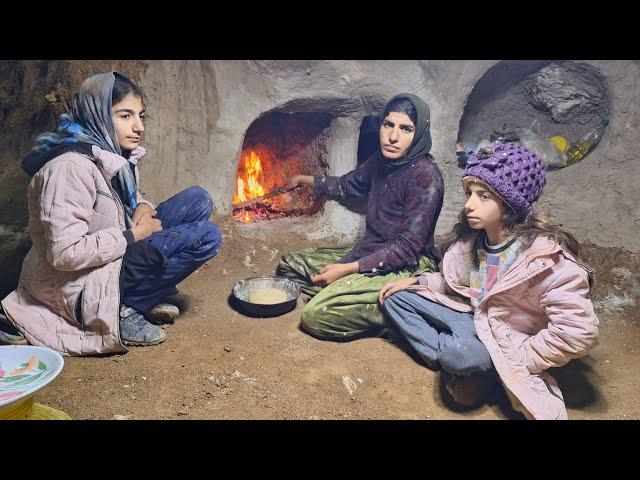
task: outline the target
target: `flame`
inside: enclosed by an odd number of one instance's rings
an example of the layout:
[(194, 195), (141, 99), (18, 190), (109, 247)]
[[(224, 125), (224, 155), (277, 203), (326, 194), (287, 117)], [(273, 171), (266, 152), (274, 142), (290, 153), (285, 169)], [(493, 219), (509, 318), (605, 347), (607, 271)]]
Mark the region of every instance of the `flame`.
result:
[[(262, 166), (259, 156), (252, 150), (250, 154), (245, 156), (244, 163), (244, 173), (238, 173), (237, 186), (233, 202), (235, 204), (243, 202), (253, 198), (265, 195), (265, 191), (259, 181), (262, 173)], [(247, 219), (246, 214), (244, 219)]]
[(236, 192), (234, 196), (234, 203), (237, 203), (246, 201), (247, 199), (244, 193), (244, 182), (242, 178), (238, 178), (237, 181), (237, 187)]

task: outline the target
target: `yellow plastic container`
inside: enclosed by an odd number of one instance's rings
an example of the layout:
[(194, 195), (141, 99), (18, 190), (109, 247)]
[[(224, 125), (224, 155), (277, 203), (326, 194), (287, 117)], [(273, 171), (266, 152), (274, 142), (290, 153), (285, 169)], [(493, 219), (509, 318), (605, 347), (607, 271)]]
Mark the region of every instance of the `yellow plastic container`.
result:
[(559, 150), (563, 153), (567, 151), (568, 147), (568, 143), (566, 139), (564, 137), (560, 136), (552, 136), (551, 140)]
[(32, 397), (30, 397), (23, 402), (19, 402), (8, 407), (0, 410), (0, 420), (71, 420), (71, 417), (66, 413), (62, 411), (36, 403)]

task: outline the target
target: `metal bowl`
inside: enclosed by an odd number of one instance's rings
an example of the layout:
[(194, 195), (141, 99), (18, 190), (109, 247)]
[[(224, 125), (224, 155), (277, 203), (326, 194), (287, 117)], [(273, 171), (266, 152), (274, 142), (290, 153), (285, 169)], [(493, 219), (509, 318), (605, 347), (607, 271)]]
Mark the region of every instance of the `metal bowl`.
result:
[[(294, 309), (297, 303), (297, 299), (300, 294), (300, 286), (291, 280), (284, 277), (268, 277), (264, 276), (245, 279), (241, 280), (234, 285), (231, 298), (232, 306), (242, 313), (250, 316), (261, 317), (267, 317), (278, 316), (288, 312)], [(283, 302), (275, 304), (257, 304), (249, 301), (250, 295), (257, 290), (268, 287), (277, 288), (284, 291), (287, 296), (287, 300)]]

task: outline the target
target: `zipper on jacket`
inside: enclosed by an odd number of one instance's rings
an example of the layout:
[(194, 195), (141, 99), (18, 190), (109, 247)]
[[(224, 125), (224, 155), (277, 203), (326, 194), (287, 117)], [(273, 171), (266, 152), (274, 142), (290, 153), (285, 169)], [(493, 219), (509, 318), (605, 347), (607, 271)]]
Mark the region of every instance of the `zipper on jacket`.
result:
[(107, 198), (114, 199), (111, 195), (99, 189), (96, 190), (97, 194), (100, 194), (107, 197)]
[[(122, 340), (119, 327), (120, 319), (121, 291), (120, 293), (120, 278), (122, 267), (123, 260), (121, 262), (118, 271), (118, 281), (117, 296), (118, 300), (117, 305), (117, 319), (116, 326), (117, 336), (120, 343), (123, 348), (128, 352), (129, 350)], [(125, 228), (126, 226), (126, 215), (125, 210), (123, 204), (121, 200), (111, 185), (111, 181), (113, 177), (117, 172), (110, 176), (107, 182), (107, 185), (110, 191), (113, 195), (113, 199), (116, 203), (116, 205), (120, 208), (122, 213), (125, 218)], [(128, 168), (128, 165), (125, 166), (120, 168)]]

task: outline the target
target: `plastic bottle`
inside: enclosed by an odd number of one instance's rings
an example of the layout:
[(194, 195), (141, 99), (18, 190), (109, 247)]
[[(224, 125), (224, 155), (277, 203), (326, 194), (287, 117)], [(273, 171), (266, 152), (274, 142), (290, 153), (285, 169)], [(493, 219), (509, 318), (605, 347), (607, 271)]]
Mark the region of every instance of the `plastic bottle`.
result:
[(609, 123), (609, 119), (603, 119), (600, 125), (599, 125), (585, 134), (575, 142), (571, 144), (566, 153), (567, 159), (567, 165), (571, 165), (577, 162), (586, 156), (595, 146), (600, 140), (606, 128)]

